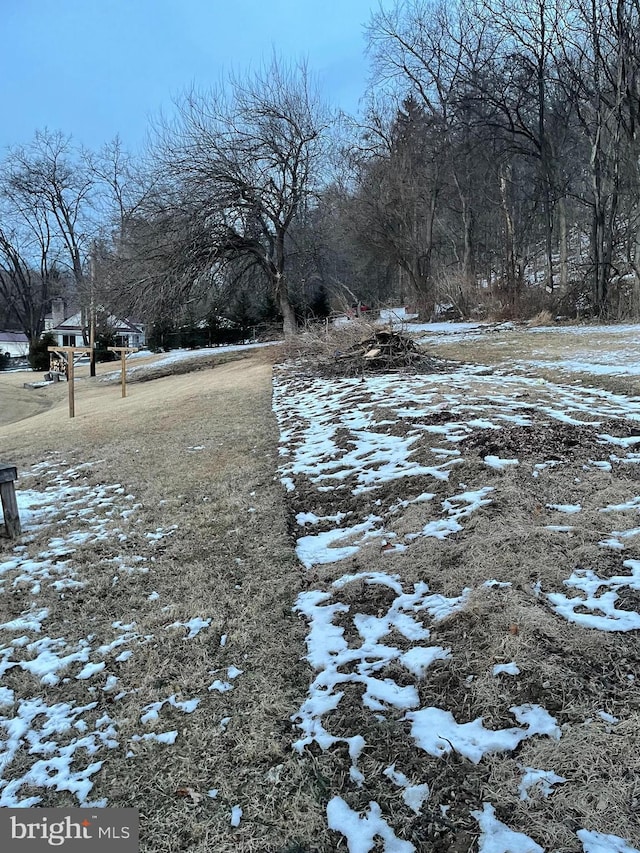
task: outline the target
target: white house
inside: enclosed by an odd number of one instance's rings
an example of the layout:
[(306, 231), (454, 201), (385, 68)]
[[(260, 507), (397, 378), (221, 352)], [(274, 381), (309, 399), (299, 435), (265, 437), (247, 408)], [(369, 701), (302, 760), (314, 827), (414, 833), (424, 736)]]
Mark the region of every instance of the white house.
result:
[[(45, 332), (51, 332), (56, 338), (59, 346), (84, 346), (83, 329), (86, 333), (87, 326), (79, 312), (67, 317), (65, 315), (65, 308), (63, 299), (53, 299), (52, 304), (52, 312), (45, 317)], [(126, 319), (121, 319), (110, 315), (106, 318), (106, 322), (115, 335), (116, 346), (135, 347), (142, 347), (146, 344), (144, 326)]]
[(0, 354), (5, 355), (11, 358), (23, 358), (28, 356), (29, 350), (29, 340), (25, 334), (18, 332), (0, 331)]

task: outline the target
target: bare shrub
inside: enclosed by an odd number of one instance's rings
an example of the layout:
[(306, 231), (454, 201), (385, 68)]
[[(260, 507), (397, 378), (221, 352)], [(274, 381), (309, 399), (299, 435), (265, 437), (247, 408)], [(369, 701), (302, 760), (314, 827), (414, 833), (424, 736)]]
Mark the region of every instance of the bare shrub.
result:
[(374, 335), (381, 327), (363, 318), (353, 318), (343, 323), (318, 326), (307, 330), (286, 341), (283, 346), (283, 355), (287, 358), (309, 358), (313, 360), (323, 360), (334, 357), (338, 352), (345, 352), (353, 346), (363, 340)]
[(530, 319), (527, 324), (531, 327), (542, 326), (547, 326), (551, 325), (554, 321), (552, 314), (547, 310), (543, 310), (538, 312), (535, 316)]
[(443, 274), (439, 278), (437, 284), (437, 301), (442, 306), (450, 306), (449, 310), (456, 313), (460, 319), (465, 319), (471, 315), (478, 301), (478, 290), (475, 282), (471, 282), (458, 275)]

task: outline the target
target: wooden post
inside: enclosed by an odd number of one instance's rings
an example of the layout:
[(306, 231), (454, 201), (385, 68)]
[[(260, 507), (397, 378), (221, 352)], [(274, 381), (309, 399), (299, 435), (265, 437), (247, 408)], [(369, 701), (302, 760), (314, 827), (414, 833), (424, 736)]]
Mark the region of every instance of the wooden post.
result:
[(71, 418), (75, 417), (74, 379), (74, 361), (73, 356), (68, 359), (67, 368), (68, 393), (69, 403), (69, 417)]
[(6, 534), (11, 538), (15, 538), (21, 534), (21, 527), (17, 502), (15, 493), (14, 482), (17, 478), (17, 467), (15, 466), (0, 463), (0, 498), (2, 505)]
[(126, 398), (126, 368), (125, 363), (126, 357), (129, 353), (138, 351), (138, 347), (108, 347), (108, 351), (118, 352), (120, 353), (121, 363), (121, 380), (122, 398)]
[(126, 396), (126, 368), (125, 366), (126, 354), (124, 350), (121, 353), (121, 383), (122, 397), (125, 398)]
[(74, 357), (75, 353), (81, 353), (90, 352), (90, 347), (62, 347), (54, 346), (48, 348), (48, 352), (54, 352), (61, 356), (67, 363), (67, 379), (69, 387), (69, 418), (75, 417), (74, 379)]

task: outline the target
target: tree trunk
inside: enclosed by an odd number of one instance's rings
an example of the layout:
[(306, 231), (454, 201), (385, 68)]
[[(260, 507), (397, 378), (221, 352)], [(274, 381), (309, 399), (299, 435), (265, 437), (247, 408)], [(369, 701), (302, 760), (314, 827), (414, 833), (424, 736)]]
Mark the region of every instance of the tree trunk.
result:
[(545, 233), (545, 288), (547, 293), (552, 293), (554, 288), (553, 263), (553, 222), (554, 216), (552, 194), (553, 183), (551, 147), (544, 134), (541, 138), (541, 165), (543, 189), (543, 209)]
[(461, 205), (461, 215), (463, 227), (463, 237), (464, 241), (463, 250), (462, 267), (461, 272), (463, 281), (466, 286), (471, 287), (475, 281), (475, 266), (473, 232), (474, 228), (474, 224), (473, 211), (471, 207), (470, 200), (466, 193), (462, 188), (454, 168), (453, 176)]
[(636, 227), (635, 235), (633, 261), (634, 276), (633, 293), (633, 319), (640, 319), (640, 227)]
[[(553, 267), (553, 236), (552, 232), (553, 226), (553, 214), (550, 189), (547, 183), (544, 192), (545, 237), (545, 256), (546, 278), (545, 288), (547, 293), (553, 293), (554, 286)], [(545, 175), (545, 183), (549, 180)]]
[(285, 339), (289, 339), (297, 334), (297, 323), (294, 311), (290, 301), (286, 280), (282, 274), (278, 272), (274, 277), (274, 293), (283, 318), (283, 331)]
[[(602, 163), (600, 150), (596, 150), (592, 160), (593, 211), (592, 233), (593, 293), (594, 306), (599, 316), (605, 316), (607, 309), (609, 276), (613, 259), (614, 237), (614, 229), (619, 197), (619, 151), (616, 147), (611, 158), (613, 162), (613, 175), (606, 188), (603, 187)], [(595, 144), (599, 146), (599, 138)]]
[(475, 265), (473, 241), (473, 215), (467, 203), (463, 207), (464, 248), (462, 264), (462, 276), (466, 285), (471, 286), (475, 280)]
[(593, 278), (593, 306), (599, 316), (604, 315), (607, 298), (607, 281), (604, 263), (604, 241), (605, 219), (602, 199), (594, 184), (594, 203), (592, 225), (592, 256)]
[(272, 291), (283, 317), (283, 332), (286, 340), (294, 337), (297, 333), (297, 323), (295, 315), (290, 299), (287, 279), (285, 275), (285, 229), (278, 227), (273, 243), (273, 253), (269, 265), (269, 270), (272, 281)]
[(288, 297), (288, 294), (280, 294), (279, 301), (279, 305), (283, 318), (283, 330), (285, 339), (289, 339), (297, 334), (297, 324), (294, 312)]
[(516, 274), (515, 245), (515, 240), (513, 219), (509, 205), (508, 195), (507, 178), (511, 169), (507, 169), (507, 175), (501, 169), (499, 178), (500, 182), (500, 192), (501, 200), (505, 222), (505, 237), (506, 289), (511, 309), (515, 312), (518, 307), (518, 286)]
[(559, 242), (560, 284), (561, 292), (565, 294), (568, 284), (568, 238), (565, 199), (560, 197), (557, 206), (558, 212)]
[(412, 276), (416, 295), (416, 300), (418, 311), (420, 318), (426, 322), (430, 322), (433, 318), (435, 311), (435, 298), (431, 284), (430, 279), (426, 280), (420, 277)]

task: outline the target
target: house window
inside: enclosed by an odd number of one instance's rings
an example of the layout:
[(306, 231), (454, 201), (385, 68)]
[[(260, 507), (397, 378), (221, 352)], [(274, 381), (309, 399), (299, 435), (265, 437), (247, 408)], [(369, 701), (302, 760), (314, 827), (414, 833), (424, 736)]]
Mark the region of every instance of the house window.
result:
[(76, 335), (63, 335), (62, 346), (76, 347)]

